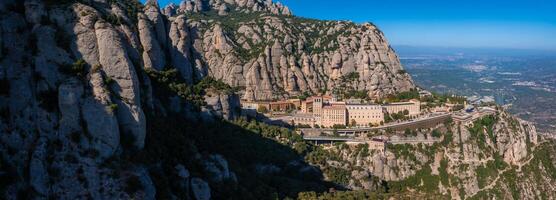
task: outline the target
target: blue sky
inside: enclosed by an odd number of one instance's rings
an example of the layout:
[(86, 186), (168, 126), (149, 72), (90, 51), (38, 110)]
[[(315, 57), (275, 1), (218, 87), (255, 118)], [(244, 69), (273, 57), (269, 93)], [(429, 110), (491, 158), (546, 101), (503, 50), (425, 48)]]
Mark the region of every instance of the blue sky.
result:
[[(545, 49), (556, 50), (556, 0), (419, 0), (279, 0), (288, 7), (298, 16), (321, 19), (348, 20), (360, 23), (369, 21), (377, 25), (386, 35), (391, 44), (396, 45), (429, 46), (464, 47), (487, 47), (533, 49)], [(180, 0), (159, 0), (160, 4), (164, 6), (168, 2), (180, 3)]]

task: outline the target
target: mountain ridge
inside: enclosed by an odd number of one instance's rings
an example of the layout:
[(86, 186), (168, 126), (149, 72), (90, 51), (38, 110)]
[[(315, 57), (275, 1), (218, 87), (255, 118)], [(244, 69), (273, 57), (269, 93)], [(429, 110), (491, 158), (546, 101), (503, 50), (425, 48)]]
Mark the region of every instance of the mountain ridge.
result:
[[(245, 88), (242, 99), (251, 100), (270, 100), (299, 95), (305, 92), (316, 94), (321, 93), (331, 93), (327, 90), (319, 91), (323, 88), (332, 88), (340, 84), (338, 80), (341, 76), (357, 71), (361, 77), (353, 87), (357, 90), (366, 91), (372, 97), (377, 98), (414, 88), (413, 83), (409, 75), (402, 73), (403, 69), (395, 53), (385, 40), (384, 35), (373, 25), (368, 23), (360, 25), (342, 21), (322, 21), (299, 18), (273, 11), (273, 7), (281, 8), (280, 4), (265, 3), (268, 7), (245, 9), (239, 6), (225, 13), (216, 12), (216, 8), (227, 3), (222, 1), (210, 1), (211, 9), (191, 10), (181, 6), (168, 14), (169, 24), (174, 24), (173, 20), (182, 21), (189, 25), (190, 48), (191, 54), (189, 58), (192, 70), (196, 77), (210, 75), (231, 85)], [(155, 12), (157, 6), (147, 7), (153, 18), (160, 15)], [(271, 10), (265, 14), (264, 9)], [(184, 71), (185, 76), (190, 73)], [(168, 40), (162, 37), (161, 41)], [(241, 1), (237, 1), (241, 6)]]
[[(420, 181), (440, 178), (418, 169), (433, 160), (423, 153), (422, 162), (403, 155), (403, 149), (394, 148), (384, 157), (359, 146), (347, 149), (340, 145), (328, 150), (303, 140), (302, 136), (286, 128), (273, 126), (241, 117), (240, 93), (244, 100), (264, 100), (290, 97), (304, 93), (332, 93), (335, 87), (366, 91), (369, 97), (377, 98), (414, 88), (411, 76), (404, 71), (395, 53), (386, 41), (383, 34), (373, 25), (303, 19), (289, 16), (286, 8), (266, 1), (245, 0), (207, 1), (197, 0), (184, 7), (187, 13), (166, 17), (154, 0), (145, 5), (133, 0), (28, 0), (22, 1), (0, 0), (0, 176), (0, 194), (7, 199), (241, 199), (312, 198), (314, 193), (305, 195), (304, 190), (328, 196), (327, 191), (354, 189), (345, 193), (367, 192), (386, 197), (397, 196), (388, 186), (396, 186), (403, 193), (427, 193), (443, 196), (420, 186)], [(463, 131), (470, 141), (464, 154), (473, 158), (486, 154), (504, 153), (504, 163), (519, 162), (531, 152), (522, 150), (533, 143), (527, 140), (526, 122), (510, 119), (501, 111), (500, 116)], [(503, 192), (502, 197), (531, 197), (553, 183), (555, 178), (548, 175), (555, 163), (533, 159), (538, 166), (532, 166), (532, 177), (541, 177), (538, 187), (523, 185), (521, 194)], [(465, 186), (477, 191), (479, 183), (474, 181), (474, 174), (458, 174), (471, 177), (469, 182), (459, 185), (460, 179), (454, 179), (452, 195)], [(454, 137), (445, 144), (456, 151), (462, 143)], [(247, 9), (223, 8), (223, 2), (245, 5)], [(354, 161), (361, 163), (357, 170), (349, 171), (342, 167)], [(446, 139), (456, 125), (447, 122)], [(493, 135), (506, 136), (506, 141), (491, 139)], [(348, 83), (341, 81), (347, 76), (357, 79)], [(479, 145), (486, 148), (487, 153), (481, 153)], [(514, 179), (508, 179), (509, 184), (518, 184)], [(470, 197), (471, 193), (452, 197)], [(417, 134), (431, 134), (428, 129)], [(376, 157), (376, 167), (369, 164)], [(388, 176), (376, 173), (380, 171), (388, 172)]]

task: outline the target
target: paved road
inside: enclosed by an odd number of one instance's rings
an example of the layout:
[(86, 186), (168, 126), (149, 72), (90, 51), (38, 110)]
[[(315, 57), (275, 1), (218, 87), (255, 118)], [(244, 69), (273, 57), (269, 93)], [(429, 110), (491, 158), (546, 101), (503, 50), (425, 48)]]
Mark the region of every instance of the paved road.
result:
[(353, 138), (345, 137), (340, 137), (322, 136), (304, 136), (303, 139), (306, 140), (312, 140), (329, 141), (353, 141), (351, 142), (360, 141), (365, 141), (363, 140)]
[(438, 120), (439, 118), (443, 118), (449, 116), (451, 116), (451, 113), (447, 113), (445, 114), (441, 114), (425, 118), (413, 120), (413, 121), (402, 122), (398, 123), (390, 124), (385, 125), (376, 127), (363, 127), (357, 128), (335, 129), (329, 129), (331, 128), (320, 129), (310, 128), (300, 129), (301, 132), (312, 132), (317, 131), (326, 132), (330, 132), (335, 130), (339, 132), (359, 132), (366, 131), (379, 130), (391, 128), (392, 129), (402, 126), (404, 126), (416, 124), (431, 121)]
[[(323, 136), (304, 136), (303, 138), (304, 140), (313, 141), (323, 141), (332, 142), (336, 141), (341, 142), (358, 142), (363, 143), (367, 141), (370, 141), (370, 139), (358, 139), (351, 137), (343, 137)], [(397, 139), (393, 140), (388, 140), (387, 143), (396, 144), (405, 144), (424, 143), (432, 143), (439, 142), (442, 140), (438, 139)]]

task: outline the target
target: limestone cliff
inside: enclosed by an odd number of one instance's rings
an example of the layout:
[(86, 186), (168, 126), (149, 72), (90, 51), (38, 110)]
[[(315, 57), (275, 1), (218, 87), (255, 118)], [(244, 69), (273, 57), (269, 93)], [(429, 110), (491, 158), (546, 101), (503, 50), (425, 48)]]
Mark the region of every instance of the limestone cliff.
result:
[[(553, 172), (554, 155), (546, 157), (545, 152), (556, 152), (556, 147), (554, 141), (542, 141), (538, 136), (532, 123), (518, 119), (503, 111), (495, 116), (479, 119), (473, 123), (465, 124), (454, 122), (447, 122), (434, 128), (394, 133), (382, 133), (393, 135), (397, 137), (424, 138), (432, 138), (436, 137), (442, 140), (433, 144), (427, 143), (416, 143), (388, 145), (385, 151), (375, 149), (367, 150), (368, 146), (363, 145), (349, 147), (345, 145), (341, 145), (325, 150), (334, 155), (331, 159), (319, 164), (329, 179), (343, 181), (346, 187), (356, 190), (386, 191), (396, 193), (410, 192), (416, 194), (438, 195), (444, 198), (459, 199), (475, 198), (484, 199), (534, 199), (538, 197), (553, 198), (556, 194), (554, 188), (555, 181)], [(338, 174), (345, 174), (344, 178), (338, 178)]]
[[(135, 1), (45, 1), (37, 0), (15, 1), (0, 1), (0, 81), (2, 90), (0, 94), (0, 135), (1, 175), (4, 182), (1, 187), (2, 197), (6, 199), (19, 199), (27, 195), (32, 198), (77, 199), (155, 199), (155, 190), (152, 181), (145, 167), (141, 165), (121, 166), (121, 162), (111, 162), (126, 152), (134, 152), (144, 148), (147, 135), (146, 110), (152, 113), (162, 111), (168, 104), (153, 94), (150, 78), (145, 71), (150, 68), (162, 71), (169, 59), (184, 74), (190, 74), (187, 54), (180, 52), (184, 41), (166, 35), (166, 17), (150, 4), (145, 7)], [(218, 94), (216, 101), (209, 98), (202, 106), (203, 111), (222, 118), (232, 119), (238, 116), (239, 99), (235, 94)], [(182, 114), (202, 118), (197, 114), (179, 110)], [(192, 82), (190, 78), (184, 75), (184, 82)], [(186, 107), (182, 101), (177, 107)], [(135, 185), (133, 190), (127, 190), (131, 185)], [(178, 35), (184, 30), (175, 30)], [(109, 167), (107, 163), (117, 163)], [(179, 97), (175, 94), (169, 97)]]
[[(386, 41), (381, 31), (371, 24), (357, 24), (341, 21), (321, 21), (294, 17), (286, 6), (266, 0), (190, 0), (161, 9), (156, 1), (149, 0), (144, 4), (131, 0), (1, 0), (0, 5), (0, 180), (0, 195), (5, 199), (239, 199), (281, 198), (294, 197), (301, 191), (325, 192), (330, 188), (343, 189), (381, 188), (381, 183), (409, 180), (432, 163), (431, 173), (450, 173), (452, 178), (436, 187), (441, 194), (464, 197), (479, 195), (484, 191), (509, 191), (518, 186), (522, 192), (513, 198), (536, 196), (553, 190), (553, 179), (545, 174), (556, 171), (545, 161), (539, 161), (530, 153), (537, 150), (532, 127), (516, 120), (504, 113), (499, 116), (497, 123), (484, 129), (455, 125), (444, 127), (444, 131), (454, 133), (443, 137), (447, 144), (428, 151), (418, 147), (414, 156), (408, 157), (393, 149), (381, 154), (374, 153), (356, 154), (347, 149), (331, 149), (341, 154), (330, 162), (307, 164), (306, 155), (320, 151), (289, 130), (242, 119), (235, 121), (240, 115), (239, 99), (265, 100), (309, 93), (329, 93), (338, 86), (365, 91), (373, 98), (408, 90), (414, 86), (410, 76), (403, 69), (395, 53)], [(530, 180), (538, 177), (538, 184), (519, 183), (507, 176), (504, 182), (489, 176), (481, 181), (471, 172), (489, 165), (491, 161), (500, 164), (494, 174), (515, 173)], [(333, 166), (338, 173), (355, 166), (340, 182), (324, 181), (322, 171), (315, 166), (326, 167)], [(323, 167), (325, 177), (332, 180), (332, 175)], [(494, 182), (495, 186), (483, 185), (484, 180)], [(354, 78), (348, 83), (344, 82), (345, 75)]]
[[(153, 51), (148, 55), (155, 60), (163, 60), (165, 56), (155, 50), (168, 44), (172, 65), (180, 70), (186, 79), (198, 79), (205, 76), (211, 76), (234, 86), (242, 87), (242, 98), (249, 100), (267, 100), (299, 95), (305, 92), (316, 94), (321, 93), (329, 93), (336, 87), (342, 84), (341, 77), (354, 72), (360, 75), (352, 85), (354, 89), (367, 92), (370, 97), (381, 97), (386, 95), (408, 90), (414, 86), (410, 76), (403, 69), (396, 54), (389, 45), (381, 31), (370, 23), (360, 24), (344, 21), (323, 21), (307, 19), (292, 16), (288, 8), (278, 3), (274, 4), (269, 1), (223, 0), (208, 1), (198, 0), (196, 1), (184, 1), (180, 6), (170, 5), (163, 9), (167, 19), (168, 34), (164, 34), (163, 22), (159, 22), (160, 15), (155, 2), (147, 3), (146, 10), (152, 25), (151, 30), (145, 29), (144, 34), (146, 43), (142, 45)], [(155, 32), (160, 45), (150, 43)]]

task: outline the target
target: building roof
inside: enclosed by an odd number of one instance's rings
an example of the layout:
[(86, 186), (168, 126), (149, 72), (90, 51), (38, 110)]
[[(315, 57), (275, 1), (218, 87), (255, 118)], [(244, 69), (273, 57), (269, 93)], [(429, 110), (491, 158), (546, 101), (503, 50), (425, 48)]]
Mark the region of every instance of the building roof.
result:
[(392, 106), (407, 105), (413, 105), (416, 103), (410, 102), (396, 102), (394, 103), (390, 103), (382, 105), (385, 106)]
[(350, 106), (381, 106), (378, 104), (362, 103), (348, 103), (345, 105)]
[(294, 114), (293, 117), (302, 118), (312, 118), (314, 117), (313, 114), (305, 113), (296, 113), (298, 114)]
[(345, 104), (333, 104), (324, 106), (323, 107), (322, 109), (339, 110), (344, 110), (346, 109)]
[(385, 142), (385, 140), (378, 138), (372, 138), (371, 141), (378, 142)]
[(273, 105), (282, 104), (291, 104), (292, 102), (281, 100), (283, 101), (271, 102), (269, 103)]

